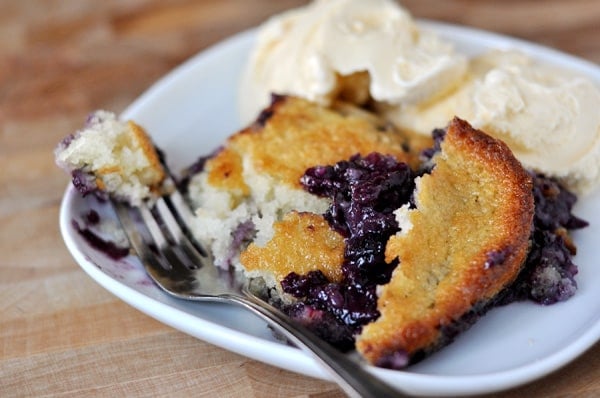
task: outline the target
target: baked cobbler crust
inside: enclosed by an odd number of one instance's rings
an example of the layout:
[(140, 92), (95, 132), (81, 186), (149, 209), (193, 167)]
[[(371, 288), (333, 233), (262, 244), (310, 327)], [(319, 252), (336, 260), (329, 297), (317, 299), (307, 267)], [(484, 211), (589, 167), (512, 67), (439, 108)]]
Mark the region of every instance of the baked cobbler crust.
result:
[(473, 128), (465, 121), (455, 118), (449, 125), (439, 153), (434, 158), (435, 166), (431, 174), (422, 176), (418, 182), (415, 196), (416, 208), (407, 211), (404, 222), (407, 228), (389, 239), (386, 249), (386, 261), (390, 262), (399, 259), (400, 264), (395, 270), (389, 283), (380, 287), (378, 301), (379, 318), (364, 327), (356, 342), (357, 349), (369, 362), (377, 364), (398, 353), (406, 353), (409, 357), (436, 349), (444, 339), (443, 330), (457, 322), (474, 308), (493, 299), (516, 278), (527, 256), (534, 212), (531, 178), (505, 144)]

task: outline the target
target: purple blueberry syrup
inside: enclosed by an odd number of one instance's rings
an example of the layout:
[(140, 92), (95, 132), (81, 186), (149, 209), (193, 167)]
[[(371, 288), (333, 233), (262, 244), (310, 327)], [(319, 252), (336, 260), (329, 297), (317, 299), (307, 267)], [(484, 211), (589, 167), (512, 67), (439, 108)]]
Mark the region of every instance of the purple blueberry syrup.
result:
[(104, 239), (97, 234), (89, 227), (98, 224), (100, 221), (100, 215), (94, 210), (90, 210), (83, 218), (83, 226), (77, 220), (73, 219), (72, 224), (75, 229), (86, 242), (95, 249), (104, 253), (113, 260), (118, 260), (129, 255), (129, 247), (123, 247), (119, 246), (114, 242)]
[[(346, 244), (342, 269), (343, 278), (339, 283), (329, 282), (319, 270), (303, 275), (292, 273), (285, 277), (281, 284), (284, 291), (299, 299), (298, 303), (284, 309), (289, 315), (310, 327), (333, 344), (344, 349), (353, 348), (353, 337), (362, 326), (376, 319), (379, 315), (376, 302), (376, 285), (388, 282), (395, 264), (387, 264), (384, 260), (385, 245), (389, 237), (399, 229), (393, 211), (411, 201), (415, 175), (408, 165), (397, 161), (394, 157), (373, 153), (364, 157), (357, 155), (331, 166), (317, 166), (307, 170), (300, 181), (309, 193), (332, 199), (332, 203), (324, 215), (331, 227), (344, 236)], [(324, 319), (332, 323), (328, 325), (321, 324)]]

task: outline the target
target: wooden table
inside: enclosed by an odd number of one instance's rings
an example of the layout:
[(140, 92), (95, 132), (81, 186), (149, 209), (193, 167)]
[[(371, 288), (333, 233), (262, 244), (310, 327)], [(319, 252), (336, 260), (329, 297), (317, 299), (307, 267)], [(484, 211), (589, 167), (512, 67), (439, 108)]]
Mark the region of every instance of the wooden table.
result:
[[(101, 108), (119, 112), (159, 77), (200, 50), (236, 32), (254, 26), (272, 14), (307, 1), (293, 0), (220, 0), (121, 0), (99, 1), (0, 0), (0, 396), (57, 396), (141, 396), (188, 395), (214, 397), (339, 397), (343, 394), (332, 384), (278, 369), (212, 346), (163, 325), (121, 302), (96, 284), (76, 264), (64, 246), (58, 230), (58, 210), (68, 178), (54, 166), (52, 149), (62, 137), (80, 127), (88, 111)], [(451, 1), (407, 0), (403, 2), (414, 15), (479, 27), (539, 42), (600, 63), (600, 2), (595, 0), (550, 1), (520, 0)], [(600, 345), (595, 346), (579, 359), (547, 378), (515, 390), (496, 395), (501, 397), (600, 396)]]

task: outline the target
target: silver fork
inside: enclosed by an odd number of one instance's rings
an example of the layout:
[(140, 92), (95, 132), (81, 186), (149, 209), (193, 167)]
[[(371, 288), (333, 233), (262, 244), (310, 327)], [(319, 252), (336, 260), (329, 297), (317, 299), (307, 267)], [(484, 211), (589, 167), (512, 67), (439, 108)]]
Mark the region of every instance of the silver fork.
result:
[(394, 389), (366, 371), (359, 362), (350, 358), (257, 296), (251, 282), (244, 281), (232, 272), (225, 272), (214, 265), (207, 251), (195, 240), (188, 226), (193, 213), (178, 190), (173, 188), (170, 193), (159, 198), (152, 207), (145, 205), (133, 208), (112, 198), (113, 206), (132, 247), (139, 257), (147, 273), (161, 289), (170, 295), (184, 300), (226, 302), (235, 304), (250, 311), (265, 321), (275, 330), (283, 335), (291, 342), (311, 355), (333, 378), (349, 397), (396, 397), (401, 396), (400, 392)]

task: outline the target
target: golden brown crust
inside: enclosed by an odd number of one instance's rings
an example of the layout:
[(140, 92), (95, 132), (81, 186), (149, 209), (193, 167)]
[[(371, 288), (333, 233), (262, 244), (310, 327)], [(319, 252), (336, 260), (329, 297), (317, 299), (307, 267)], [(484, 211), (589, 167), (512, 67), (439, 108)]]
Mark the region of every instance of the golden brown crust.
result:
[(441, 150), (434, 159), (436, 165), (432, 173), (422, 177), (417, 186), (416, 200), (417, 208), (409, 211), (407, 217), (413, 227), (390, 238), (386, 248), (386, 260), (390, 262), (397, 258), (401, 261), (389, 283), (381, 287), (378, 304), (381, 315), (375, 322), (365, 326), (357, 340), (357, 350), (373, 364), (396, 352), (403, 352), (411, 356), (420, 352), (434, 350), (442, 341), (444, 328), (452, 326), (477, 305), (489, 301), (515, 279), (527, 255), (534, 209), (531, 178), (504, 143), (474, 129), (465, 121), (455, 118), (449, 125)]
[(135, 140), (148, 160), (150, 164), (147, 175), (143, 176), (147, 178), (148, 185), (153, 189), (157, 189), (164, 179), (165, 177), (165, 172), (161, 164), (159, 156), (152, 141), (144, 129), (133, 121), (129, 121), (128, 126)]
[[(324, 107), (296, 97), (278, 97), (269, 108), (265, 110), (257, 122), (233, 136), (227, 141), (226, 150), (217, 155), (217, 159), (210, 160), (206, 166), (209, 171), (209, 181), (219, 187), (227, 188), (222, 181), (222, 168), (240, 170), (242, 162), (250, 162), (254, 172), (271, 176), (279, 183), (294, 187), (300, 188), (300, 178), (308, 168), (319, 165), (334, 164), (358, 153), (366, 155), (372, 152), (378, 152), (395, 156), (398, 160), (415, 164), (416, 156), (406, 152), (403, 147), (407, 139), (375, 116), (367, 117)], [(241, 176), (237, 181), (236, 188), (243, 188)], [(238, 154), (237, 158), (228, 153), (230, 149)], [(219, 168), (212, 165), (218, 162)], [(234, 165), (236, 161), (240, 166)]]
[(239, 154), (230, 147), (226, 147), (214, 157), (209, 160), (205, 166), (208, 171), (208, 183), (213, 186), (223, 189), (238, 192), (243, 195), (249, 194), (249, 188), (245, 182), (242, 173), (243, 169), (242, 160)]
[(157, 152), (152, 141), (144, 129), (133, 121), (127, 121), (128, 130), (126, 135), (121, 139), (125, 142), (117, 142), (116, 145), (125, 146), (133, 150), (141, 150), (144, 157), (148, 162), (148, 166), (142, 169), (128, 170), (126, 165), (120, 164), (113, 164), (102, 167), (94, 171), (96, 178), (96, 184), (99, 190), (103, 191), (107, 189), (105, 181), (109, 176), (116, 174), (120, 175), (124, 180), (128, 179), (128, 173), (133, 173), (139, 179), (140, 183), (148, 187), (153, 192), (159, 193), (163, 181), (166, 175)]
[(344, 241), (341, 235), (330, 228), (328, 222), (319, 214), (300, 212), (292, 212), (285, 215), (283, 220), (274, 224), (274, 236), (263, 248), (252, 244), (241, 254), (240, 260), (247, 272), (259, 271), (273, 274), (276, 281), (280, 281), (292, 271), (302, 275), (314, 270), (321, 270), (330, 281), (338, 281), (342, 278), (341, 265), (343, 261)]

